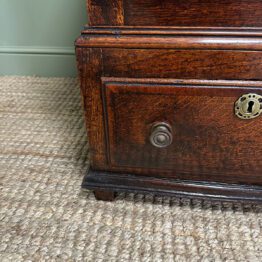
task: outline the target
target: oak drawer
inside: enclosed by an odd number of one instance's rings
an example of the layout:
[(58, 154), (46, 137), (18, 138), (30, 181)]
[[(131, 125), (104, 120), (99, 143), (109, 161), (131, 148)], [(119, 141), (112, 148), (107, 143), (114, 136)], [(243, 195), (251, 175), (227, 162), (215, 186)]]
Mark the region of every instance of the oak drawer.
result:
[(104, 76), (112, 77), (145, 78), (153, 78), (206, 79), (212, 80), (216, 79), (239, 80), (262, 80), (262, 51), (230, 50), (186, 50), (164, 49), (143, 49), (103, 48), (103, 72)]
[(154, 0), (124, 0), (125, 22), (126, 25), (133, 25), (168, 26), (201, 26), (220, 27), (247, 26), (245, 27), (257, 26), (257, 27), (262, 25), (262, 3), (258, 0), (250, 0), (246, 1), (232, 0), (223, 1), (219, 0), (209, 0), (207, 1), (191, 0), (186, 1), (182, 0), (166, 0), (162, 1)]
[(168, 26), (221, 27), (262, 27), (262, 4), (260, 0), (229, 0), (225, 1), (217, 0), (208, 0), (204, 1), (194, 0), (190, 0), (186, 1), (182, 0), (142, 0), (88, 0), (89, 25), (94, 26), (108, 26), (113, 25), (124, 26)]
[[(103, 78), (103, 84), (104, 118), (107, 141), (107, 158), (112, 170), (125, 171), (130, 170), (134, 173), (177, 178), (239, 183), (262, 184), (262, 162), (261, 158), (262, 148), (261, 132), (262, 128), (262, 115), (252, 119), (244, 120), (235, 115), (235, 103), (243, 94), (253, 94), (262, 95), (262, 85), (260, 81), (216, 81), (157, 79), (137, 79)], [(167, 124), (168, 134), (172, 136), (170, 145), (166, 147), (157, 147), (152, 144), (152, 135), (155, 126), (162, 123)]]

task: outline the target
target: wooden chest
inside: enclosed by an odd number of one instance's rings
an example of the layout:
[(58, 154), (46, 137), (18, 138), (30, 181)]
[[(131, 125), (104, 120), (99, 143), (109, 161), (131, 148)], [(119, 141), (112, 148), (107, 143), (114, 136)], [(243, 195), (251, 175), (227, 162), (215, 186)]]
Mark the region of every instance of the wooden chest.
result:
[(107, 200), (113, 199), (114, 193), (124, 191), (195, 197), (207, 197), (215, 199), (244, 201), (262, 201), (262, 0), (204, 0), (87, 0), (89, 22), (76, 42), (76, 51), (83, 103), (89, 140), (91, 167), (84, 179), (82, 187), (94, 190), (97, 198)]

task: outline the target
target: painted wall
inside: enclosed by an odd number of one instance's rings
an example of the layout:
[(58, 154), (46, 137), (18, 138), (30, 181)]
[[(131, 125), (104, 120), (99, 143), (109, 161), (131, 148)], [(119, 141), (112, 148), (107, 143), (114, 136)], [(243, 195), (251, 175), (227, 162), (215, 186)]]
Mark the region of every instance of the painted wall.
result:
[(0, 0), (0, 75), (28, 75), (51, 76), (76, 76), (76, 69), (74, 51), (74, 41), (80, 32), (87, 20), (85, 8), (85, 0)]

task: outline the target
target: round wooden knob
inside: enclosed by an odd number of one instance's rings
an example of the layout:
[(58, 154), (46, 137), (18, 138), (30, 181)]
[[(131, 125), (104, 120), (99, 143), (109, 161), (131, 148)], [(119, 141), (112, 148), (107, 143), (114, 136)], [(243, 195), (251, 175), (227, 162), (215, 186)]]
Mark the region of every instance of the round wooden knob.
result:
[(168, 123), (157, 123), (152, 127), (152, 131), (150, 137), (150, 141), (152, 145), (159, 148), (163, 148), (167, 147), (172, 144), (173, 139), (172, 130)]

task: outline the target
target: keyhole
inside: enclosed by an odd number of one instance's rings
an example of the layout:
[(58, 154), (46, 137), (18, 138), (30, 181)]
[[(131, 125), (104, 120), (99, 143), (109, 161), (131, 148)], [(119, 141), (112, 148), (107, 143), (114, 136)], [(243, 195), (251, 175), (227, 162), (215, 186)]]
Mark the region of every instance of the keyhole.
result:
[(239, 118), (244, 119), (252, 119), (262, 115), (262, 95), (259, 95), (251, 93), (249, 94), (242, 95), (236, 102), (235, 105), (235, 113)]
[(253, 111), (254, 101), (249, 101), (247, 111), (248, 113), (252, 113)]

